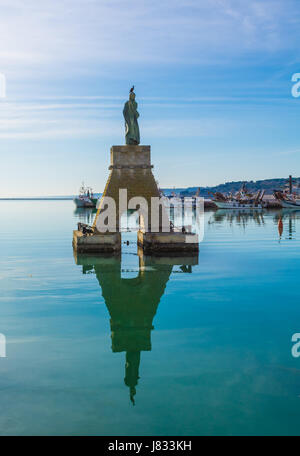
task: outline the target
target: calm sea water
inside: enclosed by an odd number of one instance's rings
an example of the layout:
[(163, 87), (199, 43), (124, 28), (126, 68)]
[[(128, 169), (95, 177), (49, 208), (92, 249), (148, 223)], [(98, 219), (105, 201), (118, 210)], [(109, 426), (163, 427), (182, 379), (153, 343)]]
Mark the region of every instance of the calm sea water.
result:
[[(90, 212), (75, 212), (72, 201), (1, 201), (0, 206), (1, 219), (0, 294), (0, 332), (6, 336), (7, 357), (0, 360), (0, 434), (5, 435), (218, 435), (300, 434), (300, 359), (291, 355), (291, 336), (300, 330), (299, 278), (300, 274), (300, 213), (266, 212), (255, 216), (218, 211), (205, 213), (205, 234), (197, 261), (187, 258), (161, 258), (156, 260), (137, 256), (136, 233), (123, 233), (124, 244), (121, 258), (73, 257), (72, 232), (79, 220), (89, 222)], [(283, 220), (283, 232), (280, 240), (277, 224), (280, 213)]]

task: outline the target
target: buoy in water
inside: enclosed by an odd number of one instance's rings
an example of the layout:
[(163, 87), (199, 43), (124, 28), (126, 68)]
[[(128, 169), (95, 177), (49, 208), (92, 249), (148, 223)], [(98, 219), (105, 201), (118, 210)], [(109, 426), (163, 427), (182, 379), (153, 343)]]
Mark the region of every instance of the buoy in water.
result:
[(281, 216), (278, 222), (278, 232), (280, 237), (282, 236), (283, 230), (283, 224)]

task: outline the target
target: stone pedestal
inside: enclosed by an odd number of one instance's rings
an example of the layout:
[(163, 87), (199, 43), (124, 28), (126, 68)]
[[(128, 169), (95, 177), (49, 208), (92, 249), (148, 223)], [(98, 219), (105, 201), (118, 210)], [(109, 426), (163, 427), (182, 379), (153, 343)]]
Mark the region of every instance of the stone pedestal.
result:
[[(160, 198), (159, 190), (153, 175), (150, 154), (150, 146), (132, 145), (124, 146), (112, 146), (110, 152), (111, 162), (109, 168), (110, 172), (97, 213), (93, 226), (93, 234), (84, 234), (79, 231), (74, 231), (73, 240), (74, 249), (81, 253), (96, 252), (100, 253), (121, 251), (120, 221), (122, 213), (127, 210), (129, 201), (133, 198), (138, 197), (143, 198), (148, 206), (147, 215), (148, 220), (143, 223), (141, 215), (140, 231), (138, 233), (138, 244), (146, 253), (155, 254), (176, 254), (193, 255), (198, 253), (198, 235), (176, 232), (169, 232), (170, 226), (169, 217), (164, 206), (160, 205), (160, 215), (151, 227), (151, 198)], [(116, 225), (113, 225), (113, 232), (102, 233), (97, 230), (97, 220), (100, 214), (106, 210), (104, 197), (109, 197), (114, 200), (116, 208)], [(120, 192), (124, 188), (126, 197), (123, 206), (120, 200)], [(132, 209), (136, 208), (135, 201)]]
[[(143, 197), (147, 202), (149, 210), (148, 213), (148, 228), (151, 232), (151, 197), (159, 197), (159, 191), (155, 180), (152, 171), (150, 152), (150, 146), (129, 145), (123, 146), (112, 146), (110, 151), (111, 163), (109, 167), (110, 173), (103, 193), (103, 197), (109, 197), (113, 198), (116, 204), (117, 215), (121, 213), (119, 201), (119, 189), (127, 189), (127, 204), (130, 199), (134, 197)], [(104, 209), (100, 203), (100, 210), (98, 210), (96, 218), (94, 222), (94, 227), (96, 227), (96, 222), (100, 211)], [(117, 216), (117, 223), (116, 230), (119, 231), (119, 217)]]

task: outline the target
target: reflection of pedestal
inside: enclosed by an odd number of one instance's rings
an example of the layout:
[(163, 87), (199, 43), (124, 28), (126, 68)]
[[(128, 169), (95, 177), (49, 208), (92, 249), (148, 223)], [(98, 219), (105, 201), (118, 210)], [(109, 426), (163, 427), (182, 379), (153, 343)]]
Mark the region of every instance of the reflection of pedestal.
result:
[(142, 351), (151, 351), (151, 333), (154, 328), (153, 321), (160, 301), (163, 295), (174, 265), (180, 265), (181, 273), (192, 272), (192, 265), (198, 264), (198, 257), (194, 256), (186, 257), (160, 257), (144, 256), (142, 250), (139, 248), (139, 269), (136, 277), (128, 279), (121, 277), (121, 256), (91, 256), (75, 254), (75, 260), (78, 265), (82, 265), (84, 274), (94, 270), (101, 289), (105, 303), (110, 315), (111, 339), (113, 352), (126, 352), (125, 375), (124, 382), (129, 387), (130, 397), (133, 404), (139, 377), (139, 370)]

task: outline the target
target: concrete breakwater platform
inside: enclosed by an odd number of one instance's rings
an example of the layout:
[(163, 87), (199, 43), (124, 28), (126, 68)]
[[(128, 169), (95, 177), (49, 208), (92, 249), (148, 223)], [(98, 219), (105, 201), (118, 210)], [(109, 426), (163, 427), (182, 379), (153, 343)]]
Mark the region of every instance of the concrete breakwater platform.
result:
[(178, 232), (160, 233), (155, 233), (145, 232), (141, 231), (138, 231), (137, 240), (138, 246), (142, 248), (145, 254), (149, 254), (154, 253), (161, 254), (173, 252), (179, 253), (186, 254), (198, 253), (199, 248), (199, 244), (198, 235), (193, 233), (182, 233)]
[[(199, 249), (198, 239), (198, 235), (191, 233), (185, 233), (173, 232), (167, 233), (161, 232), (153, 233), (149, 233), (139, 230), (137, 234), (137, 245), (147, 254), (162, 254), (175, 252), (179, 254), (197, 254)], [(84, 234), (78, 230), (74, 230), (73, 235), (73, 249), (79, 253), (115, 253), (121, 251), (121, 233), (89, 234)]]
[(114, 233), (94, 234), (83, 234), (81, 231), (75, 230), (73, 232), (73, 248), (79, 253), (113, 253), (121, 251), (121, 234), (118, 232)]

